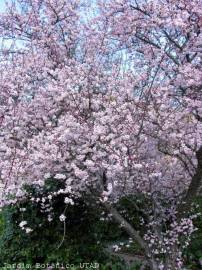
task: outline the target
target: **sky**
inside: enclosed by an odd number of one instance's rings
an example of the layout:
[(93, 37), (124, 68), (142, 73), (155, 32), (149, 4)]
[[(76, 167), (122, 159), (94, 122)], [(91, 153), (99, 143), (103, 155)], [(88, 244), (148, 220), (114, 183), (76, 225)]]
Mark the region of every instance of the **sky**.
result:
[(5, 6), (5, 0), (0, 0), (0, 12), (4, 10)]

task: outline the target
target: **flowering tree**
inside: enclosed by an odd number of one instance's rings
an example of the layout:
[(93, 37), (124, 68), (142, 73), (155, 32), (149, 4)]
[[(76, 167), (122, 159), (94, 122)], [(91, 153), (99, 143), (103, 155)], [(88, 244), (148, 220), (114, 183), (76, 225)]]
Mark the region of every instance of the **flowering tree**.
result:
[[(66, 187), (62, 192), (67, 194), (66, 203), (73, 204), (73, 200), (85, 192), (105, 207), (118, 223), (142, 248), (151, 269), (181, 269), (183, 248), (188, 245), (190, 236), (194, 229), (192, 221), (194, 215), (189, 215), (193, 201), (200, 192), (202, 184), (202, 145), (201, 46), (201, 0), (162, 1), (131, 1), (127, 0), (98, 2), (96, 15), (88, 20), (84, 15), (88, 7), (82, 1), (28, 0), (19, 0), (12, 3), (1, 17), (0, 28), (2, 39), (1, 62), (1, 97), (0, 102), (1, 136), (0, 166), (1, 176), (1, 205), (15, 203), (27, 195), (22, 186), (26, 184), (43, 185), (46, 178), (63, 179)], [(147, 202), (147, 208), (141, 207), (133, 200), (133, 204), (142, 215), (142, 225), (145, 229), (144, 234), (139, 233), (131, 224), (113, 205), (120, 197), (141, 194)], [(66, 218), (63, 213), (61, 219), (64, 223)], [(55, 194), (50, 194), (52, 200)]]

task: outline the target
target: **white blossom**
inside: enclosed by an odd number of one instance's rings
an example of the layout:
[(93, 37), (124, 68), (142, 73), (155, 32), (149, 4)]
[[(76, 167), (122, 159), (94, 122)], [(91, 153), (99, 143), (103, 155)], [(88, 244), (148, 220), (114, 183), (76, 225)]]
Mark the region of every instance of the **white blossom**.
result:
[(28, 234), (34, 230), (28, 227), (25, 229), (26, 234), (27, 233)]
[(66, 176), (63, 174), (59, 174), (59, 173), (55, 175), (54, 178), (59, 180), (62, 179), (66, 179)]
[(62, 216), (61, 214), (59, 218), (61, 222), (64, 222), (66, 219), (66, 217), (63, 213)]
[(22, 229), (26, 224), (27, 226), (27, 221), (21, 221), (19, 225)]

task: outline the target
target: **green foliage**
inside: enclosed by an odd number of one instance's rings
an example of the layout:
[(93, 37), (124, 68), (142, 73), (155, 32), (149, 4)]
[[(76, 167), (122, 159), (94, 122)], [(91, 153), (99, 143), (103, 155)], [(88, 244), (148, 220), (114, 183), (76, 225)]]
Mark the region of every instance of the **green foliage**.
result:
[[(65, 262), (78, 264), (83, 261), (91, 261), (104, 262), (108, 259), (104, 251), (101, 236), (97, 229), (100, 216), (99, 209), (95, 212), (92, 208), (81, 199), (76, 200), (75, 205), (68, 205), (68, 208), (64, 203), (64, 194), (58, 194), (50, 204), (53, 209), (54, 217), (52, 222), (48, 222), (47, 215), (41, 212), (41, 207), (40, 202), (31, 202), (29, 197), (36, 198), (41, 198), (47, 195), (51, 192), (56, 191), (63, 187), (61, 182), (57, 181), (57, 186), (50, 180), (48, 180), (44, 189), (33, 187), (26, 187), (28, 199), (12, 206), (5, 207), (1, 214), (0, 225), (0, 229), (2, 233), (0, 240), (0, 268), (6, 263), (10, 264), (15, 263), (28, 263), (32, 265), (39, 263), (50, 263)], [(27, 226), (34, 230), (29, 235), (19, 227), (19, 223), (23, 220), (27, 221)], [(63, 212), (66, 207), (65, 214), (67, 218), (64, 232), (64, 223), (59, 220), (59, 217)], [(19, 210), (24, 208), (27, 209), (22, 212)]]
[(106, 265), (101, 265), (99, 269), (100, 270), (139, 270), (141, 265), (140, 264), (136, 264), (131, 267), (128, 266), (128, 267), (122, 263), (120, 262), (112, 262), (114, 261), (104, 264)]
[(191, 243), (185, 253), (185, 255), (187, 259), (187, 265), (193, 270), (197, 270), (202, 269), (202, 267), (199, 262), (200, 260), (202, 261), (202, 197), (198, 197), (200, 198), (197, 198), (196, 203), (199, 205), (198, 212), (201, 213), (201, 214), (197, 219), (195, 223), (195, 227), (196, 226), (198, 230), (193, 234)]
[[(68, 205), (68, 208), (64, 203), (65, 194), (59, 194), (49, 203), (52, 208), (53, 218), (53, 222), (48, 222), (47, 215), (41, 212), (41, 206), (42, 198), (46, 197), (50, 194), (64, 188), (63, 183), (58, 180), (56, 181), (49, 179), (43, 188), (35, 186), (24, 186), (27, 193), (27, 198), (20, 202), (14, 205), (5, 207), (0, 216), (0, 270), (6, 264), (12, 264), (17, 263), (34, 265), (37, 263), (67, 263), (75, 265), (75, 269), (80, 269), (76, 266), (83, 262), (97, 262), (101, 265), (99, 269), (108, 270), (120, 270), (125, 269), (129, 270), (117, 256), (111, 256), (105, 252), (105, 246), (109, 243), (122, 240), (125, 241), (128, 237), (108, 216), (98, 204), (93, 206), (94, 202), (89, 200), (89, 196), (84, 194), (82, 198), (78, 198), (74, 205)], [(137, 212), (131, 204), (131, 198), (121, 201), (117, 206), (119, 210), (126, 209), (125, 216), (134, 214), (132, 222), (138, 226), (138, 218)], [(27, 222), (27, 226), (34, 230), (29, 235), (18, 226), (22, 220)], [(59, 220), (59, 217), (64, 211), (67, 218), (65, 224), (65, 232), (64, 229), (64, 223)], [(130, 251), (140, 253), (140, 247), (134, 244)], [(140, 269), (138, 264), (131, 269), (134, 270)]]
[[(42, 213), (41, 201), (43, 197), (47, 197), (51, 193), (56, 192), (63, 187), (62, 182), (49, 179), (46, 183), (45, 187), (26, 186), (27, 198), (15, 205), (5, 207), (0, 214), (0, 270), (7, 270), (3, 268), (4, 264), (22, 263), (33, 265), (37, 263), (64, 263), (74, 264), (75, 269), (72, 270), (80, 269), (79, 264), (85, 262), (96, 262), (100, 264), (99, 270), (137, 270), (141, 268), (139, 264), (128, 267), (116, 256), (110, 256), (105, 251), (105, 246), (110, 243), (123, 242), (127, 243), (128, 237), (108, 216), (99, 205), (89, 199), (90, 197), (85, 194), (76, 200), (74, 205), (65, 205), (64, 200), (65, 195), (61, 193), (48, 202), (53, 209), (53, 221), (49, 222), (47, 218), (48, 214)], [(144, 226), (140, 226), (140, 219), (145, 217), (141, 209), (151, 203), (144, 197), (139, 198), (133, 197), (124, 198), (115, 205), (122, 214), (140, 233), (144, 233)], [(198, 229), (193, 236), (191, 244), (186, 251), (186, 262), (188, 269), (196, 270), (200, 269), (199, 261), (202, 257), (202, 217), (199, 217), (196, 222)], [(143, 251), (137, 243), (133, 242), (130, 247), (123, 246), (121, 253), (128, 253), (142, 255)], [(34, 230), (29, 235), (19, 227), (19, 223), (23, 220), (27, 221), (27, 226)], [(67, 218), (65, 224), (59, 220), (59, 217), (64, 211)], [(197, 200), (199, 206), (199, 210), (202, 214), (202, 197)], [(33, 202), (29, 199), (34, 198)]]

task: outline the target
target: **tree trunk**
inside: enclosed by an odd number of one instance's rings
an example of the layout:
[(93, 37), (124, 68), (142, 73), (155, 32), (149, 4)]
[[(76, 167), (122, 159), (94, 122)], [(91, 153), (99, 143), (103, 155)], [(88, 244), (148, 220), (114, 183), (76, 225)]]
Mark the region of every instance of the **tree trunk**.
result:
[(144, 251), (146, 259), (151, 270), (159, 270), (158, 264), (152, 256), (152, 254), (147, 244), (137, 231), (126, 221), (124, 217), (120, 215), (120, 214), (111, 204), (107, 202), (103, 202), (104, 205), (107, 211), (112, 215), (114, 219), (127, 233), (131, 238), (138, 242), (138, 243)]
[(177, 216), (178, 220), (179, 220), (188, 214), (190, 210), (191, 206), (191, 205), (194, 200), (199, 194), (200, 190), (202, 187), (202, 145), (196, 153), (196, 156), (198, 163), (195, 174), (194, 175), (192, 179), (188, 189), (186, 195), (181, 204), (179, 204), (177, 211), (178, 212)]

